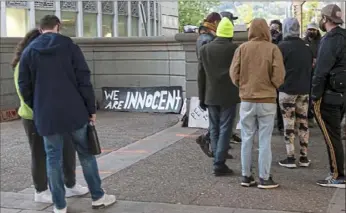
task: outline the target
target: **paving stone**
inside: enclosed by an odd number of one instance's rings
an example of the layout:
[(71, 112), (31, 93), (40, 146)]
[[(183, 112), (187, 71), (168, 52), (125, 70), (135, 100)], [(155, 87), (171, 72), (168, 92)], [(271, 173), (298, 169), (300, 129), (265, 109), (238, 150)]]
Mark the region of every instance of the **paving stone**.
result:
[(51, 205), (49, 204), (41, 203), (37, 203), (33, 201), (33, 196), (31, 195), (23, 194), (8, 192), (1, 192), (1, 206), (2, 208), (15, 209), (32, 210), (36, 210), (40, 211), (45, 209)]
[(0, 208), (0, 212), (3, 213), (18, 213), (22, 211), (19, 209), (14, 209)]
[(334, 195), (331, 201), (330, 202), (328, 210), (328, 213), (345, 213), (346, 211), (346, 204), (345, 193), (345, 189), (337, 189), (337, 190)]

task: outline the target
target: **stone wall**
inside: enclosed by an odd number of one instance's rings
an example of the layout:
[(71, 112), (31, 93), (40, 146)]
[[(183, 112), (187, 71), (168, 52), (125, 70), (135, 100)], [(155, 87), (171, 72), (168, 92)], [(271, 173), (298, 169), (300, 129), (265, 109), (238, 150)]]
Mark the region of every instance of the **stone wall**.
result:
[[(74, 38), (75, 42), (81, 47), (91, 71), (91, 76), (96, 95), (98, 102), (102, 99), (101, 87), (131, 87), (170, 86), (183, 86), (184, 97), (197, 96), (197, 61), (195, 49), (196, 34), (178, 34), (174, 37), (162, 37), (116, 38)], [(19, 107), (19, 101), (15, 89), (13, 81), (13, 72), (10, 65), (15, 47), (20, 38), (0, 38), (0, 111)], [(235, 33), (235, 42), (240, 43), (246, 40), (246, 32)]]

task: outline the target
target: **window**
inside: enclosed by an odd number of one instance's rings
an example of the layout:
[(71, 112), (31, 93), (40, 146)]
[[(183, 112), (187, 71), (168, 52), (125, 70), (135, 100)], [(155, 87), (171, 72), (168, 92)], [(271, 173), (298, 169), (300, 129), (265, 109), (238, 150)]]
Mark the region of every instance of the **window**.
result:
[(28, 30), (28, 11), (27, 9), (7, 8), (6, 9), (6, 28), (7, 36), (10, 37), (24, 37)]
[(115, 36), (113, 34), (113, 17), (115, 16), (111, 15), (107, 15), (103, 14), (102, 19), (102, 36), (105, 37), (111, 37)]
[(139, 36), (139, 30), (138, 26), (139, 22), (139, 18), (137, 17), (132, 17), (131, 20), (131, 36)]
[(83, 30), (84, 32), (83, 37), (97, 37), (97, 14), (93, 13), (84, 13), (83, 26)]
[(64, 35), (71, 37), (76, 37), (77, 33), (76, 34), (77, 28), (77, 14), (76, 12), (62, 11), (61, 14), (61, 23), (62, 21), (61, 29), (61, 33)]
[(127, 16), (120, 15), (119, 17), (118, 15), (118, 36), (121, 37), (119, 36), (126, 37), (127, 35)]
[(40, 27), (40, 20), (46, 15), (55, 15), (55, 12), (51, 10), (35, 10), (35, 25), (37, 28)]

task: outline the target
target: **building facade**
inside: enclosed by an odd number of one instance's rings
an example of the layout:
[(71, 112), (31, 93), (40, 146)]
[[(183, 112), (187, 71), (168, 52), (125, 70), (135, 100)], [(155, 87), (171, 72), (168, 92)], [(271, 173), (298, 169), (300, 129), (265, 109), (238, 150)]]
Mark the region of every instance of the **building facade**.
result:
[(163, 2), (156, 0), (128, 1), (63, 1), (42, 0), (38, 1), (0, 1), (0, 32), (1, 37), (23, 37), (27, 31), (38, 26), (40, 19), (45, 15), (49, 14), (58, 16), (62, 22), (61, 29), (62, 34), (72, 37), (119, 37), (142, 36), (162, 36), (174, 34), (178, 32), (178, 6), (177, 2)]

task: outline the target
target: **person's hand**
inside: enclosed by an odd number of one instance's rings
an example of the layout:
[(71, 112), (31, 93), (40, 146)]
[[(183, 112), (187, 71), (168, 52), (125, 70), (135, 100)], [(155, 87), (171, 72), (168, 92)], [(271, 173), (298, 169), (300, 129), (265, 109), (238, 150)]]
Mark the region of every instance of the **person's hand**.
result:
[(200, 108), (204, 110), (205, 112), (207, 108), (207, 105), (203, 102), (205, 101), (200, 101), (200, 105), (199, 103)]
[(96, 122), (96, 114), (92, 114), (89, 119), (93, 124)]

